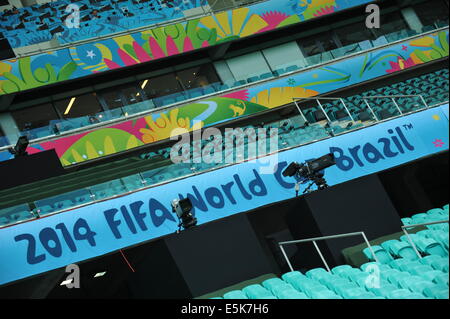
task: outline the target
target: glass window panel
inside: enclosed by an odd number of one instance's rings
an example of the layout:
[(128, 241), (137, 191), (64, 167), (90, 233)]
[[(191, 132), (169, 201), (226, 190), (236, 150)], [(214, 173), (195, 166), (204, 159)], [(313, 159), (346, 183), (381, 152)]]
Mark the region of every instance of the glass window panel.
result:
[(55, 102), (55, 106), (59, 111), (65, 119), (70, 118), (77, 118), (89, 115), (93, 115), (98, 113), (102, 111), (102, 108), (97, 98), (96, 93), (90, 93), (72, 98), (69, 98)]
[(263, 53), (267, 60), (273, 70), (284, 68), (292, 65), (296, 65), (301, 67), (305, 67), (305, 62), (301, 51), (296, 41), (293, 41), (288, 43), (274, 47), (263, 50)]
[(408, 27), (401, 13), (397, 11), (396, 12), (386, 13), (381, 13), (380, 21), (381, 25), (381, 29), (372, 29), (375, 33), (377, 37), (381, 37), (380, 36), (399, 32), (404, 31), (408, 29)]
[(19, 130), (23, 132), (24, 131), (29, 131), (34, 129), (48, 127), (50, 122), (58, 119), (58, 116), (54, 109), (50, 103), (48, 103), (20, 110), (14, 111), (11, 113), (16, 123)]
[(113, 109), (119, 108), (123, 106), (123, 103), (121, 94), (120, 90), (117, 90), (117, 88), (116, 88), (109, 90), (100, 92), (99, 94), (103, 99), (108, 108), (112, 110)]
[(326, 33), (315, 35), (303, 39), (297, 40), (304, 53), (305, 57), (312, 56), (338, 48), (338, 46), (333, 38), (333, 34), (329, 32)]
[(142, 93), (138, 87), (132, 86), (128, 86), (121, 89), (121, 90), (125, 98), (125, 101), (126, 105), (131, 104), (133, 104), (141, 102), (144, 100)]
[(186, 90), (187, 89), (205, 87), (213, 83), (216, 83), (220, 81), (218, 76), (212, 64), (205, 64), (203, 65), (177, 72), (177, 75)]
[(172, 94), (183, 91), (181, 86), (175, 74), (171, 73), (170, 74), (160, 75), (162, 76), (155, 77), (141, 81), (139, 85), (143, 90), (148, 98), (151, 99)]
[(368, 40), (375, 40), (375, 36), (365, 25), (365, 21), (361, 21), (356, 23), (351, 24), (335, 29), (335, 33), (336, 33), (343, 47), (354, 44)]
[(0, 128), (0, 147), (6, 145), (8, 145), (8, 142), (4, 133), (1, 127)]
[(428, 26), (433, 25), (437, 22), (446, 22), (448, 25), (448, 12), (449, 8), (445, 1), (439, 0), (441, 1), (426, 1), (422, 3), (413, 6), (414, 10), (424, 26)]
[(233, 58), (227, 60), (228, 65), (236, 80), (238, 81), (242, 80), (246, 80), (253, 77), (258, 77), (263, 74), (272, 72), (269, 67), (261, 52), (259, 51)]

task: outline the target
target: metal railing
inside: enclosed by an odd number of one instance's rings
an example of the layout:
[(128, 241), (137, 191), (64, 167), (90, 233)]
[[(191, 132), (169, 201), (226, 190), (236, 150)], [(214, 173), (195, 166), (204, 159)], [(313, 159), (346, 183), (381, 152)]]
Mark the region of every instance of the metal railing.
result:
[(378, 260), (364, 232), (360, 231), (362, 232), (358, 232), (336, 235), (328, 236), (312, 238), (292, 241), (280, 242), (278, 244), (287, 263), (291, 271), (295, 271), (284, 249), (283, 245), (297, 244), (301, 243), (312, 242), (327, 270), (329, 272), (331, 271), (329, 266), (322, 254), (316, 242), (317, 241), (332, 239), (349, 237), (361, 235), (366, 243), (370, 251), (373, 256), (375, 261), (378, 262)]
[(449, 221), (448, 219), (446, 220), (431, 222), (416, 224), (409, 225), (405, 225), (401, 227), (407, 238), (412, 247), (419, 258), (420, 259), (422, 259), (423, 258), (417, 248), (410, 236), (407, 230), (409, 228), (413, 228), (421, 226), (433, 225), (437, 224), (448, 223)]
[[(322, 100), (335, 101), (339, 101), (343, 106), (345, 111), (353, 124), (356, 124), (355, 118), (350, 111), (345, 102), (344, 98), (338, 97), (311, 97), (307, 98), (303, 97), (297, 97), (293, 99), (297, 109), (304, 121), (309, 123), (299, 103), (301, 101), (307, 101), (309, 100), (316, 101), (320, 109), (324, 115), (328, 123), (336, 122), (331, 120), (324, 106), (320, 101)], [(419, 98), (422, 102), (427, 110), (429, 107), (425, 99), (422, 95), (389, 95), (387, 96), (362, 96), (361, 98), (365, 103), (368, 109), (376, 122), (382, 121), (376, 114), (376, 113), (367, 100), (376, 99), (391, 99), (401, 116), (412, 112), (402, 110), (396, 100), (400, 98)], [(332, 132), (334, 130), (331, 128)]]
[(297, 98), (293, 98), (295, 104), (299, 112), (304, 120), (307, 121), (307, 120), (301, 109), (300, 105), (298, 103), (299, 100), (316, 100), (317, 103), (319, 107), (324, 114), (328, 122), (332, 122), (324, 108), (320, 100), (327, 100), (340, 101), (343, 105), (345, 110), (353, 123), (355, 123), (354, 117), (352, 115), (345, 103), (343, 98), (337, 97), (314, 97), (310, 98), (301, 97)]
[(372, 108), (371, 108), (369, 103), (368, 100), (377, 99), (388, 99), (392, 100), (393, 103), (401, 115), (408, 113), (403, 111), (402, 110), (396, 100), (396, 99), (403, 98), (412, 98), (417, 97), (421, 99), (426, 108), (430, 108), (422, 95), (391, 95), (387, 96), (363, 96), (362, 98), (366, 104), (369, 109), (371, 110), (373, 115), (378, 122), (379, 120)]

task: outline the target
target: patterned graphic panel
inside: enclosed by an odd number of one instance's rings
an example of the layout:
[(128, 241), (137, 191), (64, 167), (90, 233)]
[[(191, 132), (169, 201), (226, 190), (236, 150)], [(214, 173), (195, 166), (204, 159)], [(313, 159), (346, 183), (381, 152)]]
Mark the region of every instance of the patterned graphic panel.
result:
[[(448, 31), (443, 31), (429, 36), (425, 36), (417, 39), (334, 63), (324, 67), (300, 73), (229, 94), (221, 97), (215, 97), (144, 117), (137, 120), (132, 120), (86, 133), (61, 138), (48, 142), (33, 145), (28, 148), (29, 153), (35, 153), (44, 150), (55, 149), (62, 162), (65, 166), (128, 150), (135, 147), (169, 138), (173, 130), (179, 128), (191, 130), (213, 125), (220, 122), (278, 107), (292, 102), (292, 98), (309, 97), (324, 93), (372, 79), (444, 57), (448, 55)], [(8, 152), (1, 152), (0, 160), (5, 160), (12, 157)]]
[(80, 77), (138, 64), (194, 50), (253, 35), (300, 22), (371, 1), (364, 0), (273, 0), (254, 5), (247, 8), (241, 8), (203, 17), (185, 22), (147, 30), (131, 34), (40, 54), (29, 57), (7, 60), (0, 62), (0, 94), (6, 94), (38, 87)]

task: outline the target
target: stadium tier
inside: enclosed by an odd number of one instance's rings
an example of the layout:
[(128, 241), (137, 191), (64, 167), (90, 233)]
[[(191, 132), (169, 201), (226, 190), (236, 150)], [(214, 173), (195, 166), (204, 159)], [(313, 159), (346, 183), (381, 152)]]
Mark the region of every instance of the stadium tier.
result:
[(137, 0), (25, 1), (13, 0), (0, 3), (0, 298), (76, 298), (187, 299), (197, 302), (207, 299), (449, 299), (448, 252), (449, 38), (447, 0), (265, 0)]
[[(403, 236), (402, 241), (392, 240), (380, 244), (387, 249), (376, 246), (364, 249), (364, 253), (369, 261), (358, 267), (347, 265), (336, 266), (329, 271), (323, 268), (317, 268), (309, 270), (304, 274), (298, 271), (290, 272), (249, 285), (245, 282), (239, 285), (245, 285), (242, 289), (229, 288), (222, 291), (218, 297), (215, 292), (199, 298), (222, 299), (449, 299), (448, 283), (449, 279), (448, 272), (449, 263), (448, 258), (448, 224), (427, 225), (428, 229), (418, 232), (414, 240), (420, 251), (419, 256), (415, 253), (407, 237)], [(430, 222), (448, 221), (448, 205), (442, 208), (436, 208), (424, 213), (413, 215), (408, 221), (414, 220), (419, 224)], [(371, 254), (370, 249), (375, 252), (375, 257)], [(373, 261), (376, 256), (378, 261)]]

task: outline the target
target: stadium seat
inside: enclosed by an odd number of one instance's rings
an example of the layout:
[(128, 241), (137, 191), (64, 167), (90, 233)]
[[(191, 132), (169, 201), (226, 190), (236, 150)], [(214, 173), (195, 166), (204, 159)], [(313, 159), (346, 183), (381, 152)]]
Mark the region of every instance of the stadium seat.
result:
[(426, 256), (421, 259), (420, 260), (421, 263), (425, 265), (429, 265), (431, 266), (433, 262), (437, 261), (439, 262), (443, 260), (444, 258), (440, 256), (436, 255), (428, 255), (430, 256)]
[(431, 266), (419, 265), (420, 266), (415, 266), (405, 270), (407, 271), (413, 275), (415, 275), (420, 276), (420, 275), (434, 270), (433, 269)]
[(317, 290), (311, 292), (311, 298), (314, 299), (343, 299), (342, 297), (329, 290)]
[(331, 272), (335, 275), (339, 275), (347, 272), (352, 270), (353, 268), (349, 265), (339, 265), (341, 266), (337, 266), (332, 269), (331, 268)]
[(272, 293), (271, 292), (260, 285), (256, 284), (245, 287), (245, 288), (242, 289), (242, 293), (243, 292), (247, 295), (249, 299), (276, 299), (276, 297), (272, 295)]
[(399, 272), (397, 273), (389, 273), (387, 276), (387, 280), (392, 284), (395, 286), (400, 287), (399, 282), (401, 279), (406, 278), (410, 278), (411, 276), (412, 275), (406, 272)]
[(405, 225), (411, 225), (412, 223), (412, 219), (410, 218), (401, 218), (401, 220), (403, 224), (403, 225), (407, 226)]
[(390, 264), (385, 264), (374, 262), (369, 262), (360, 266), (361, 271), (366, 272), (370, 272), (376, 270), (382, 271), (392, 269), (389, 265)]
[(309, 299), (307, 295), (298, 291), (292, 287), (290, 286), (275, 286), (272, 292), (278, 299)]
[[(388, 263), (393, 260), (393, 259), (389, 253), (383, 247), (376, 245), (375, 245), (371, 247), (376, 257), (380, 263), (384, 264)], [(373, 256), (369, 248), (365, 248), (363, 251), (364, 255), (371, 261), (375, 261)]]
[(444, 284), (448, 286), (449, 284), (449, 277), (448, 273), (441, 273), (443, 274), (436, 275), (434, 278), (433, 282), (437, 284)]
[(395, 289), (397, 290), (390, 291), (388, 294), (388, 299), (425, 299), (425, 297), (419, 294), (414, 294), (409, 291), (410, 290), (404, 289)]
[(265, 73), (261, 75), (260, 76), (260, 80), (263, 80), (268, 79), (273, 77), (273, 74), (271, 73)]
[(260, 80), (259, 76), (255, 76), (251, 77), (247, 79), (247, 83), (249, 83), (256, 82)]
[(393, 255), (398, 257), (407, 259), (414, 260), (419, 258), (416, 253), (412, 247), (409, 243), (403, 242), (397, 241), (399, 242), (392, 243), (390, 246), (390, 251)]
[(395, 286), (391, 284), (384, 284), (377, 288), (368, 288), (368, 290), (377, 296), (381, 296), (387, 298), (389, 295), (389, 293), (398, 289), (397, 286)]
[(426, 287), (423, 292), (424, 296), (431, 298), (438, 299), (449, 299), (449, 289), (447, 285), (439, 284), (436, 285), (427, 287)]
[(294, 66), (290, 66), (286, 68), (286, 73), (288, 73), (293, 72), (298, 70), (300, 68), (296, 65), (292, 65)]
[(285, 287), (289, 287), (290, 285), (281, 279), (279, 278), (273, 278), (266, 280), (260, 284), (267, 289), (273, 293), (273, 289), (280, 286)]
[(311, 270), (310, 270), (305, 273), (306, 276), (311, 279), (318, 280), (323, 277), (329, 275), (328, 271), (327, 271), (323, 268), (316, 268)]
[(359, 287), (355, 288), (352, 288), (343, 290), (342, 293), (342, 297), (345, 299), (356, 299), (358, 296), (366, 294), (367, 292), (366, 290)]
[(274, 71), (274, 75), (276, 76), (280, 76), (284, 74), (285, 73), (286, 73), (285, 69), (278, 69)]
[(399, 271), (402, 271), (403, 267), (403, 265), (410, 264), (411, 262), (411, 260), (404, 258), (399, 258), (401, 259), (396, 259), (390, 262), (389, 265), (390, 267)]
[(357, 284), (349, 281), (347, 281), (347, 282), (339, 284), (335, 284), (330, 290), (334, 291), (337, 294), (344, 298), (345, 298), (345, 291), (347, 291), (349, 289), (360, 288)]
[(235, 291), (231, 291), (223, 295), (223, 299), (249, 299), (245, 293), (239, 290), (233, 290)]

